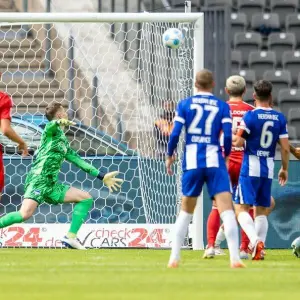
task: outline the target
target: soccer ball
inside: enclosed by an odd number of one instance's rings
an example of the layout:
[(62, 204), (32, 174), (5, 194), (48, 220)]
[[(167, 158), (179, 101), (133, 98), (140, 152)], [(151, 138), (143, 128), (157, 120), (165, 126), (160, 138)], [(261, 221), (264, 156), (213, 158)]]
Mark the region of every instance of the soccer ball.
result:
[(293, 249), (293, 254), (298, 258), (300, 258), (300, 237), (296, 238), (292, 243), (291, 246)]
[(163, 35), (163, 42), (164, 46), (172, 49), (176, 49), (180, 47), (180, 46), (183, 42), (184, 38), (183, 34), (179, 29), (175, 28), (170, 28), (166, 30)]

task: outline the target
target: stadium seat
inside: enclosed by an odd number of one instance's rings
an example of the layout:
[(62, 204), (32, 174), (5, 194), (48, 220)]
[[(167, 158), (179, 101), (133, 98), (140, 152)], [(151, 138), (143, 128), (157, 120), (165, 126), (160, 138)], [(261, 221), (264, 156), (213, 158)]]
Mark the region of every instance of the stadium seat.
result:
[(299, 140), (300, 138), (300, 104), (298, 109), (294, 108), (290, 109), (288, 113), (288, 121), (289, 125), (290, 125), (296, 128), (297, 139)]
[(292, 81), (290, 72), (286, 70), (269, 70), (264, 72), (263, 77), (264, 80), (267, 80), (271, 82), (273, 86), (272, 94), (273, 98), (273, 101), (275, 105), (277, 101), (279, 92), (281, 89), (285, 89), (290, 87)]
[(231, 65), (232, 69), (236, 69), (239, 70), (241, 66), (242, 62), (242, 56), (241, 51), (240, 51), (235, 50), (231, 51)]
[(290, 125), (288, 125), (288, 130), (289, 140), (297, 140), (297, 132), (295, 127)]
[(244, 77), (244, 78), (246, 82), (246, 88), (249, 89), (253, 89), (253, 85), (256, 81), (256, 75), (254, 70), (240, 70), (239, 73), (240, 76)]
[(278, 95), (278, 102), (281, 112), (286, 116), (284, 117), (288, 118), (289, 111), (292, 109), (296, 109), (299, 110), (300, 108), (300, 100), (299, 102), (300, 96), (300, 89), (281, 89)]
[(271, 33), (268, 38), (268, 48), (270, 51), (274, 51), (276, 54), (277, 61), (277, 65), (281, 65), (281, 61), (282, 57), (284, 51), (291, 51), (295, 49), (296, 43), (296, 39), (294, 33)]
[(280, 27), (279, 16), (276, 14), (270, 13), (272, 14), (266, 13), (260, 13), (258, 14), (254, 14), (252, 17), (251, 24), (251, 28), (254, 30), (259, 32), (264, 35), (268, 35), (273, 32), (277, 32), (280, 31)]
[(300, 51), (286, 51), (283, 53), (282, 60), (282, 64), (284, 69), (288, 69), (291, 73), (292, 81), (292, 85), (297, 85), (297, 81), (300, 71)]
[(231, 41), (235, 40), (234, 39), (235, 34), (238, 32), (245, 32), (247, 25), (247, 18), (245, 14), (241, 13), (232, 13), (231, 16)]
[(253, 93), (253, 89), (247, 89), (246, 93), (243, 96), (243, 100), (247, 103), (252, 104), (250, 105), (254, 105)]
[(260, 50), (262, 43), (262, 38), (260, 34), (258, 33), (249, 32), (245, 33), (238, 33), (235, 35), (234, 42), (234, 48), (237, 50), (241, 51), (242, 55), (242, 63), (244, 64), (248, 62), (248, 57), (250, 52)]
[(300, 46), (300, 14), (291, 14), (286, 16), (286, 31), (294, 33), (296, 38), (297, 46)]
[(205, 6), (216, 6), (229, 5), (231, 8), (233, 5), (233, 0), (206, 0), (205, 2)]
[(255, 71), (255, 72), (257, 79), (261, 79), (262, 78), (265, 71), (266, 70), (270, 70), (275, 68), (276, 62), (276, 56), (275, 52), (269, 51), (255, 51), (250, 53), (248, 62), (249, 68), (250, 68)]
[(300, 71), (298, 75), (298, 79), (297, 83), (299, 83), (297, 85), (300, 89)]
[(248, 20), (250, 21), (253, 15), (257, 13), (263, 13), (265, 6), (265, 0), (238, 0), (237, 5), (238, 10), (241, 14), (242, 13), (246, 14)]
[(271, 0), (270, 7), (271, 12), (273, 13), (277, 13), (279, 16), (279, 20), (282, 27), (285, 25), (285, 19), (286, 15), (297, 12), (297, 11), (299, 4), (299, 0)]

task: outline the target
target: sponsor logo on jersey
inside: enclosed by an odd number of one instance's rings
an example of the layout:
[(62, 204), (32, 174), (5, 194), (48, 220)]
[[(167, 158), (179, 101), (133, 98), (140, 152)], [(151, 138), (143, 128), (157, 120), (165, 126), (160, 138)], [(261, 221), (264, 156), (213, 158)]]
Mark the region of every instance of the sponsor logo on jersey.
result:
[(233, 110), (232, 113), (233, 117), (235, 115), (243, 115), (249, 111), (243, 110)]
[(39, 190), (35, 190), (34, 193), (36, 195), (40, 195), (41, 193), (41, 191)]

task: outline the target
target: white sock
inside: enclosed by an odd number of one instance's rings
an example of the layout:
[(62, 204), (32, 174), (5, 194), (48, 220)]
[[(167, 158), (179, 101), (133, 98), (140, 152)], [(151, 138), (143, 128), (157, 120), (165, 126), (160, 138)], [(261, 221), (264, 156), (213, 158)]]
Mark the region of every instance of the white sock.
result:
[(223, 227), (223, 225), (221, 226), (220, 227), (216, 237), (215, 246), (220, 246), (221, 243), (226, 239)]
[(223, 211), (220, 215), (224, 225), (224, 231), (226, 238), (228, 247), (230, 254), (230, 258), (231, 262), (236, 262), (240, 260), (239, 253), (238, 248), (239, 250), (238, 239), (238, 227), (235, 215), (233, 210), (225, 210), (227, 211)]
[(177, 218), (174, 228), (174, 233), (172, 241), (172, 248), (171, 252), (170, 261), (177, 260), (181, 259), (180, 258), (180, 252), (181, 246), (182, 246), (187, 233), (189, 224), (190, 224), (193, 215), (188, 213), (184, 211), (180, 211), (180, 212)]
[(257, 216), (254, 221), (255, 227), (256, 232), (259, 239), (265, 243), (266, 238), (268, 230), (268, 221), (266, 216), (262, 215), (258, 216)]
[(256, 241), (257, 243), (258, 237), (255, 228), (253, 219), (251, 217), (248, 212), (240, 212), (238, 216), (238, 221), (240, 225), (248, 237), (252, 245), (255, 245)]

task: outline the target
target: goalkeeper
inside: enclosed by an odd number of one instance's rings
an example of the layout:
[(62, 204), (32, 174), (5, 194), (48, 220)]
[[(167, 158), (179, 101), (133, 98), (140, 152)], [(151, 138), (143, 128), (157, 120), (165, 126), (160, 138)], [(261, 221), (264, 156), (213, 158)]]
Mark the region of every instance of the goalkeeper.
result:
[(41, 144), (37, 153), (36, 158), (30, 171), (26, 178), (24, 198), (21, 208), (18, 212), (12, 212), (0, 218), (0, 229), (14, 224), (23, 222), (31, 217), (38, 206), (44, 202), (51, 204), (76, 203), (72, 216), (70, 228), (68, 232), (62, 241), (65, 246), (71, 248), (84, 250), (85, 248), (80, 243), (77, 238), (77, 233), (85, 220), (93, 204), (93, 199), (89, 193), (70, 186), (58, 183), (58, 176), (61, 166), (65, 159), (91, 175), (100, 179), (108, 187), (110, 192), (119, 188), (123, 180), (115, 177), (119, 172), (113, 172), (104, 174), (82, 159), (75, 151), (71, 149), (63, 130), (65, 126), (73, 125), (75, 124), (67, 119), (67, 113), (60, 103), (52, 103), (46, 109), (46, 118), (50, 121), (46, 126), (41, 139)]

